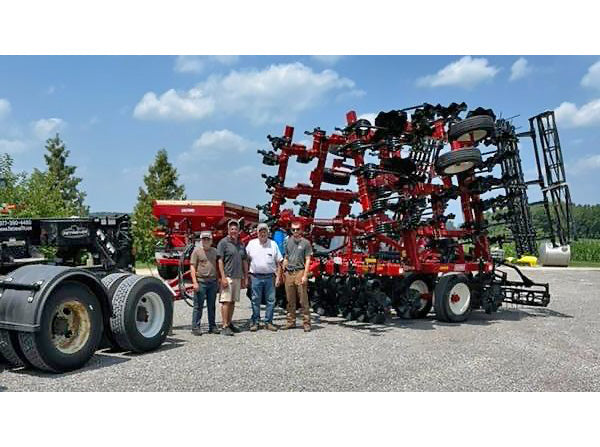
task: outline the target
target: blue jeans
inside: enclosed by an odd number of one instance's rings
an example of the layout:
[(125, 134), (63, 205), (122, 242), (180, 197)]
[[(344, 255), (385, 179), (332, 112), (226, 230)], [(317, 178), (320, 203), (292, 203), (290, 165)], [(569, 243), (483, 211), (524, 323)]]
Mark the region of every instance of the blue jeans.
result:
[(252, 275), (251, 281), (252, 293), (252, 323), (257, 324), (260, 319), (260, 305), (264, 295), (266, 302), (265, 323), (272, 323), (274, 310), (275, 298), (274, 275)]
[(216, 278), (215, 280), (198, 281), (199, 288), (194, 297), (192, 319), (192, 328), (199, 328), (202, 316), (203, 308), (206, 299), (208, 312), (209, 328), (216, 328), (215, 317), (215, 306), (217, 290), (218, 286)]

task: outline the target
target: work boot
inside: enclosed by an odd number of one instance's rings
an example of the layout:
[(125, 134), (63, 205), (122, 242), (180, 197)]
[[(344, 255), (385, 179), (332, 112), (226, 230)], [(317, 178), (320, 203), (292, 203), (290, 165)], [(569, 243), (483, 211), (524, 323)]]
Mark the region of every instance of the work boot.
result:
[(228, 327), (234, 333), (240, 333), (241, 331), (240, 329), (233, 325), (233, 323), (230, 323)]
[(191, 333), (192, 331), (192, 335), (197, 336), (201, 336), (202, 334), (201, 329), (199, 328), (192, 328)]
[(249, 330), (252, 332), (254, 332), (258, 331), (259, 327), (257, 323), (252, 323), (252, 325), (251, 325)]
[(282, 330), (287, 330), (291, 329), (296, 328), (296, 324), (294, 323), (286, 323), (286, 325), (282, 327)]
[(220, 330), (216, 327), (211, 327), (213, 328), (209, 328), (208, 333), (211, 334), (219, 334), (220, 332)]
[(273, 324), (269, 322), (265, 324), (265, 329), (269, 330), (270, 331), (274, 332), (278, 331), (278, 327)]
[(304, 332), (310, 332), (311, 330), (311, 326), (306, 324), (302, 327), (304, 328)]

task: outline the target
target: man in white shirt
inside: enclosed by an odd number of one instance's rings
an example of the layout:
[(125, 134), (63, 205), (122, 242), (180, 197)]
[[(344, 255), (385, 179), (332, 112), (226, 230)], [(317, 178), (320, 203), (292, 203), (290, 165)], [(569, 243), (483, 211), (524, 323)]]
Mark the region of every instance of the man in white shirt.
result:
[(250, 330), (254, 332), (258, 330), (260, 317), (260, 306), (263, 296), (266, 298), (265, 328), (272, 331), (277, 331), (278, 328), (273, 324), (273, 318), (275, 299), (275, 287), (279, 286), (281, 282), (281, 263), (283, 259), (280, 251), (277, 245), (273, 240), (269, 239), (269, 231), (268, 226), (264, 223), (260, 223), (257, 228), (258, 232), (258, 238), (250, 240), (246, 248), (247, 255), (250, 259), (250, 268), (252, 295), (252, 313)]

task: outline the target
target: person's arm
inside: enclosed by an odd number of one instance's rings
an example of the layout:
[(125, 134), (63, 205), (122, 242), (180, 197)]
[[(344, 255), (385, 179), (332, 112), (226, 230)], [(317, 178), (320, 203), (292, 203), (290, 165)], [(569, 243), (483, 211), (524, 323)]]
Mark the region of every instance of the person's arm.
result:
[(223, 260), (222, 258), (218, 258), (218, 269), (221, 282), (220, 281), (222, 289), (226, 289), (228, 286), (228, 282), (224, 272), (224, 265)]
[(310, 245), (307, 245), (306, 253), (305, 258), (305, 264), (304, 273), (301, 279), (301, 283), (304, 284), (306, 283), (308, 279), (308, 275), (310, 268), (310, 264), (312, 252), (312, 249)]
[(190, 272), (193, 286), (193, 290), (196, 291), (200, 288), (199, 287), (197, 280), (197, 273), (195, 265), (197, 261), (196, 254), (194, 250), (190, 259)]
[(242, 283), (241, 287), (243, 288), (246, 288), (248, 284), (248, 263), (247, 259), (245, 259), (242, 261), (243, 273)]
[(278, 287), (281, 285), (282, 273), (282, 258), (281, 253), (277, 245), (275, 245), (276, 255), (276, 263), (277, 267), (276, 269), (275, 286)]

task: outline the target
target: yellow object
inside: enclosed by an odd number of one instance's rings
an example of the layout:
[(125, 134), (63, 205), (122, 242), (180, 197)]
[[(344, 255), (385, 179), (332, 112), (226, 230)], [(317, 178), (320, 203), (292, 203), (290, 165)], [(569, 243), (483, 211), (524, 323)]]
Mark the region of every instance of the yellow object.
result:
[(535, 267), (537, 264), (537, 257), (529, 255), (525, 255), (515, 261), (514, 262), (518, 264), (525, 264), (530, 266), (531, 267)]
[(507, 257), (505, 260), (509, 263), (514, 263), (515, 259), (514, 257)]

